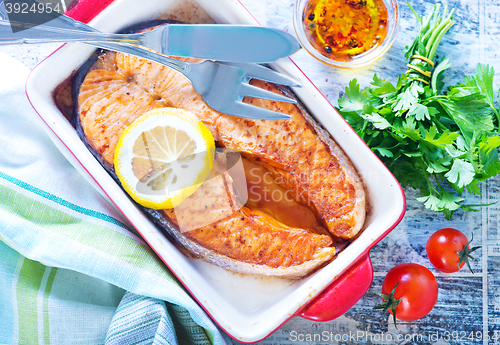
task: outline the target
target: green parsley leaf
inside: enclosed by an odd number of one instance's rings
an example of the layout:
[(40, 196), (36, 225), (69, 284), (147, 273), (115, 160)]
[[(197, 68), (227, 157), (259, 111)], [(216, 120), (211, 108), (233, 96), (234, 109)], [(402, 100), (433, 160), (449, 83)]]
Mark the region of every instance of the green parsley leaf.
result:
[[(448, 93), (448, 96), (451, 100), (456, 101), (465, 101), (472, 98), (476, 97), (480, 98), (485, 97), (480, 94), (480, 93), (479, 89), (475, 86), (465, 86), (460, 85), (456, 86), (453, 86)], [(472, 79), (474, 83), (475, 83), (474, 79)]]
[(480, 181), (476, 179), (477, 180), (474, 180), (468, 185), (466, 187), (469, 193), (477, 195), (479, 195), (481, 194), (480, 187), (479, 185)]
[(492, 150), (497, 148), (500, 147), (500, 135), (494, 135), (492, 136), (488, 136), (486, 140), (483, 141), (478, 144), (479, 149), (484, 151), (484, 153), (488, 153)]
[(493, 82), (494, 73), (494, 69), (488, 65), (478, 64), (476, 68), (476, 74), (475, 76), (476, 84), (480, 91), (482, 95), (486, 98), (486, 102), (490, 105), (490, 107), (494, 108)]
[(492, 111), (486, 103), (478, 97), (475, 97), (467, 100), (455, 101), (448, 98), (440, 98), (438, 101), (440, 104), (454, 121), (460, 129), (465, 138), (469, 140), (471, 139), (474, 131), (492, 131), (494, 127), (493, 124)]
[(442, 210), (443, 209), (447, 209), (451, 211), (457, 210), (461, 206), (457, 203), (466, 199), (463, 197), (458, 197), (451, 194), (447, 191), (443, 189), (441, 192), (441, 198), (439, 202), (437, 203), (437, 207)]
[(411, 105), (418, 102), (418, 100), (410, 88), (408, 88), (402, 93), (397, 96), (397, 102), (393, 109), (395, 111), (405, 111), (409, 109)]
[(434, 107), (428, 106), (427, 106), (429, 114), (430, 117), (432, 118), (439, 114), (441, 112)]
[(417, 121), (422, 121), (426, 119), (429, 120), (431, 119), (428, 108), (424, 105), (419, 103), (415, 103), (410, 106), (408, 113), (409, 116), (413, 115)]
[(451, 183), (455, 184), (459, 187), (463, 187), (469, 184), (473, 181), (475, 173), (473, 165), (469, 162), (462, 159), (455, 159), (449, 172), (444, 175)]
[(432, 210), (433, 211), (439, 211), (441, 210), (439, 206), (440, 200), (439, 198), (433, 195), (427, 195), (429, 196), (417, 197), (416, 200), (425, 204), (423, 205), (427, 208)]
[(420, 140), (421, 136), (420, 131), (415, 127), (417, 127), (414, 118), (410, 117), (408, 117), (403, 123), (401, 128), (398, 132), (414, 141)]
[(370, 114), (362, 115), (363, 118), (371, 122), (375, 128), (382, 130), (391, 127), (391, 124), (384, 118), (378, 114), (377, 113), (374, 113)]
[(385, 147), (377, 146), (372, 149), (378, 151), (379, 154), (384, 157), (393, 157), (393, 153)]
[(387, 165), (389, 169), (393, 174), (399, 182), (403, 188), (409, 186), (415, 189), (419, 189), (421, 185), (425, 187), (425, 177), (420, 177), (422, 176), (421, 172), (415, 169), (413, 162), (409, 159), (403, 156), (395, 163), (386, 161), (388, 160), (381, 157), (382, 161)]
[(349, 99), (343, 98), (339, 99), (338, 103), (340, 108), (342, 112), (361, 112), (366, 102), (366, 97), (362, 93), (356, 79), (354, 79), (349, 82), (349, 87), (346, 87), (345, 92), (348, 98)]
[(421, 83), (412, 83), (409, 88), (410, 91), (414, 97), (414, 98), (418, 98), (420, 94), (424, 92), (424, 88), (419, 84)]
[(441, 161), (437, 160), (432, 160), (426, 163), (428, 164), (426, 171), (430, 174), (446, 172), (450, 169), (449, 168), (444, 166)]
[(380, 78), (375, 74), (371, 83), (374, 87), (372, 92), (378, 96), (381, 96), (386, 95), (392, 93), (396, 90), (394, 86), (388, 81)]
[(451, 132), (447, 130), (439, 136), (437, 138), (436, 136), (438, 132), (437, 126), (433, 125), (429, 130), (425, 131), (424, 135), (424, 140), (429, 143), (437, 147), (444, 147), (448, 145), (452, 145), (458, 137), (459, 133), (455, 132)]
[(497, 135), (488, 137), (485, 141), (483, 141), (478, 144), (479, 150), (479, 163), (481, 167), (479, 176), (477, 178), (482, 181), (486, 179), (497, 175), (500, 171), (500, 162), (498, 154), (498, 147), (500, 147), (500, 136)]

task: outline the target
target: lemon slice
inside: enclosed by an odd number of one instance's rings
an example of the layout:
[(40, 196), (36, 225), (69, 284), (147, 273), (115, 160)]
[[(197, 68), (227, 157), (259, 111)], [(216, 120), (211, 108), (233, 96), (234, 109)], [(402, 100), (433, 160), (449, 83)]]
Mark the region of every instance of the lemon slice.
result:
[(135, 121), (124, 131), (119, 140), (114, 155), (115, 171), (122, 185), (129, 195), (138, 203), (146, 207), (157, 209), (169, 209), (177, 206), (186, 198), (192, 194), (205, 179), (211, 170), (215, 145), (213, 137), (205, 125), (193, 114), (184, 110), (173, 108), (159, 108), (146, 113)]

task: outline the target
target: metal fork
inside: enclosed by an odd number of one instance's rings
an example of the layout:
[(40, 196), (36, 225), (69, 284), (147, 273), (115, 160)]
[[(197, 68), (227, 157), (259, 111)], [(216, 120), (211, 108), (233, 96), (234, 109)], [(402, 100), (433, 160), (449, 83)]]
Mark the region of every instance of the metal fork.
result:
[[(300, 87), (299, 83), (288, 77), (263, 66), (250, 63), (232, 63), (206, 60), (198, 63), (190, 63), (173, 59), (133, 44), (109, 42), (83, 42), (102, 48), (121, 52), (145, 58), (159, 63), (178, 71), (190, 80), (196, 92), (200, 94), (208, 105), (218, 111), (231, 115), (255, 119), (289, 119), (288, 115), (251, 105), (241, 102), (245, 96), (285, 102), (296, 103), (294, 99), (253, 86), (248, 83), (252, 79), (257, 79), (288, 86)], [(62, 15), (49, 23), (57, 27), (76, 29), (89, 32), (98, 32), (98, 30), (66, 16)]]
[(206, 60), (198, 63), (189, 63), (170, 58), (144, 49), (138, 50), (133, 46), (107, 43), (104, 48), (128, 53), (160, 63), (179, 72), (189, 79), (197, 93), (201, 95), (210, 107), (225, 114), (254, 119), (289, 119), (289, 115), (284, 114), (248, 104), (241, 102), (245, 96), (292, 103), (296, 103), (295, 99), (271, 92), (249, 84), (250, 79), (258, 79), (282, 85), (300, 87), (296, 81), (282, 74), (260, 65), (249, 63), (230, 63)]

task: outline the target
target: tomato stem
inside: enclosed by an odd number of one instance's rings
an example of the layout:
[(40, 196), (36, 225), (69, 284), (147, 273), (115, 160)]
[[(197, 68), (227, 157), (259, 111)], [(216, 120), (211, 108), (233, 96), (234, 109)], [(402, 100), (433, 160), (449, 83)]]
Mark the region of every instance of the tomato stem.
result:
[(396, 315), (396, 309), (402, 299), (403, 298), (396, 299), (394, 294), (399, 282), (394, 286), (394, 287), (389, 294), (384, 294), (373, 291), (376, 294), (384, 299), (384, 301), (380, 304), (372, 308), (375, 309), (384, 309), (384, 320), (387, 320), (386, 316), (386, 312), (390, 311), (392, 312), (394, 324), (397, 330)]
[(456, 253), (459, 255), (459, 260), (458, 265), (459, 269), (462, 262), (466, 263), (471, 273), (474, 273), (471, 267), (469, 262), (469, 258), (475, 261), (476, 259), (471, 256), (470, 253), (480, 248), (481, 248), (481, 246), (477, 246), (470, 249), (468, 248), (469, 244), (473, 241), (473, 232), (471, 235), (471, 240), (465, 244), (464, 248)]

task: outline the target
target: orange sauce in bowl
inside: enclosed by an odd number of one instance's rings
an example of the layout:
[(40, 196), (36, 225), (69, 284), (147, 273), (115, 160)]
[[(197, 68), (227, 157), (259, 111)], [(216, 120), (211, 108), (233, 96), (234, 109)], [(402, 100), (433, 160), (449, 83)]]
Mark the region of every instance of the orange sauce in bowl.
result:
[(380, 45), (388, 34), (388, 12), (383, 0), (310, 0), (304, 8), (302, 19), (305, 34), (312, 46), (324, 56), (330, 59), (340, 61), (350, 61), (355, 57), (371, 50)]

